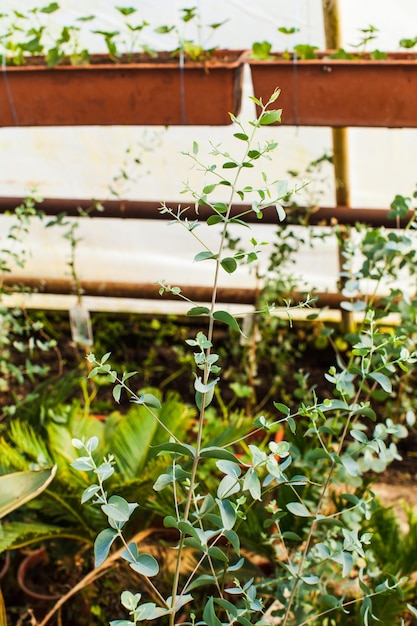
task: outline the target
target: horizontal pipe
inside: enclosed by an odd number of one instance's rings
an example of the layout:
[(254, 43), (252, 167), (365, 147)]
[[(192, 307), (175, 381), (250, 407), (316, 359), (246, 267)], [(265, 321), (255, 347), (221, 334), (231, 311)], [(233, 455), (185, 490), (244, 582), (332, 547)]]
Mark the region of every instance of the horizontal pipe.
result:
[[(99, 201), (104, 210), (100, 211), (94, 208), (96, 201), (85, 199), (61, 199), (48, 198), (36, 203), (36, 208), (42, 211), (48, 216), (54, 216), (64, 213), (70, 216), (79, 216), (81, 212), (89, 212), (90, 217), (140, 219), (173, 219), (168, 213), (162, 213), (157, 209), (161, 208), (161, 202), (147, 201), (115, 200)], [(358, 222), (367, 224), (374, 227), (403, 228), (414, 214), (411, 210), (406, 218), (399, 220), (387, 218), (388, 209), (351, 208), (341, 205), (333, 207), (322, 207), (312, 210), (305, 207), (290, 207), (286, 209), (289, 217), (296, 218), (305, 218), (310, 225), (323, 225), (334, 224), (353, 225)], [(24, 198), (10, 197), (0, 199), (0, 214), (14, 211), (16, 207), (24, 203)], [(250, 211), (243, 219), (249, 223), (260, 223), (250, 204), (242, 204), (233, 206), (232, 216), (245, 211)], [(272, 206), (264, 209), (262, 223), (278, 224), (276, 209)], [(197, 220), (205, 220), (212, 212), (209, 207), (199, 206), (199, 214), (195, 213), (191, 205), (190, 218)], [(167, 206), (176, 211), (180, 203), (172, 202), (166, 202)], [(187, 203), (181, 203), (182, 208), (187, 207)]]
[[(154, 300), (161, 298), (158, 285), (153, 283), (128, 283), (108, 281), (81, 281), (82, 294), (86, 296), (125, 298)], [(69, 295), (74, 294), (73, 283), (70, 279), (58, 279), (35, 277), (22, 277), (6, 275), (3, 280), (3, 285), (8, 287), (12, 290), (16, 286), (27, 288), (38, 293), (60, 295)], [(259, 290), (254, 288), (224, 288), (220, 287), (217, 292), (217, 302), (235, 304), (255, 304), (259, 294)], [(346, 301), (345, 297), (338, 293), (318, 292), (310, 295), (316, 299), (312, 305), (315, 308), (329, 307), (334, 308), (339, 308), (341, 302)], [(192, 285), (181, 286), (181, 291), (191, 300), (195, 302), (211, 302), (212, 288), (208, 287)], [(296, 291), (285, 297), (295, 304), (306, 300), (306, 294)], [(170, 300), (178, 300), (178, 296), (168, 292), (161, 297)]]
[[(161, 298), (158, 285), (154, 283), (127, 283), (111, 281), (80, 281), (81, 293), (86, 296), (143, 299), (155, 300)], [(44, 294), (65, 295), (74, 294), (73, 282), (69, 279), (58, 279), (38, 277), (19, 277), (6, 274), (3, 279), (3, 285), (12, 288), (16, 285)], [(224, 302), (250, 304), (255, 303), (256, 289), (224, 288), (220, 287), (217, 292), (217, 301)], [(193, 301), (207, 302), (211, 301), (212, 288), (200, 286), (184, 286), (180, 289)], [(178, 297), (167, 291), (162, 297), (169, 300), (178, 300)]]

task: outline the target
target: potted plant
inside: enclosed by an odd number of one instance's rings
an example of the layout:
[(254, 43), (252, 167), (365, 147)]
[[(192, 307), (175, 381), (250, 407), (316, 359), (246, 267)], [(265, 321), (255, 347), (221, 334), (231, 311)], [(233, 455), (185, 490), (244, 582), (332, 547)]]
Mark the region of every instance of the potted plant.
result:
[[(282, 123), (286, 125), (343, 127), (348, 126), (371, 127), (417, 127), (417, 69), (416, 56), (409, 51), (384, 53), (379, 51), (368, 52), (364, 49), (368, 41), (373, 38), (374, 26), (362, 30), (363, 36), (359, 45), (360, 51), (354, 54), (341, 49), (319, 52), (315, 46), (302, 44), (295, 46), (292, 52), (271, 52), (272, 46), (269, 42), (256, 42), (248, 58), (252, 76), (254, 95), (266, 101), (272, 90), (278, 87), (281, 91), (280, 104), (283, 110)], [(295, 29), (278, 29), (286, 34)], [(407, 40), (402, 40), (400, 44), (410, 47)]]
[[(104, 40), (108, 54), (92, 54), (80, 45), (81, 25), (65, 26), (58, 37), (52, 37), (45, 19), (60, 9), (54, 1), (41, 9), (30, 9), (26, 14), (15, 12), (6, 35), (2, 55), (5, 62), (0, 83), (0, 126), (113, 125), (219, 125), (231, 123), (229, 113), (238, 114), (240, 109), (243, 77), (243, 52), (212, 49), (188, 39), (174, 27), (162, 26), (155, 29), (159, 34), (177, 32), (178, 46), (173, 52), (156, 52), (138, 41), (140, 33), (150, 25), (145, 21), (134, 23), (136, 8), (114, 7), (124, 19), (124, 32), (96, 30), (91, 32)], [(184, 24), (199, 19), (195, 9), (182, 9), (181, 19)], [(79, 24), (91, 22), (94, 18), (87, 16), (79, 19)], [(218, 23), (209, 26), (212, 32), (222, 24)]]

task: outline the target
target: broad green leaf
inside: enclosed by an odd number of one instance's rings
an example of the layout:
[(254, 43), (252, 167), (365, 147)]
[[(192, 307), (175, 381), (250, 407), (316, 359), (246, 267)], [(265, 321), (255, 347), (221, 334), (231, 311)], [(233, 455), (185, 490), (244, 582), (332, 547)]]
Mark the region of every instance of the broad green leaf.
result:
[(335, 607), (340, 606), (341, 600), (334, 596), (329, 594), (327, 594), (321, 596), (321, 601), (324, 605), (333, 608), (337, 608)]
[(250, 228), (249, 224), (240, 219), (235, 218), (231, 218), (233, 219), (230, 219), (230, 223), (238, 224), (241, 226), (248, 228)]
[(259, 478), (255, 470), (251, 466), (247, 471), (244, 478), (243, 489), (249, 491), (251, 495), (254, 500), (261, 500), (261, 486)]
[(214, 558), (223, 562), (227, 562), (228, 560), (227, 556), (224, 553), (221, 549), (216, 546), (213, 546), (208, 549), (208, 555), (213, 558)]
[(199, 576), (192, 581), (190, 585), (187, 586), (187, 591), (191, 591), (202, 586), (213, 585), (215, 585), (217, 579), (213, 576), (206, 574), (204, 574)]
[(222, 268), (228, 273), (231, 274), (235, 272), (237, 268), (237, 264), (236, 260), (232, 257), (227, 257), (223, 259), (222, 258), (221, 264)]
[(216, 465), (224, 474), (232, 476), (238, 478), (241, 474), (241, 469), (237, 462), (226, 460), (218, 460)]
[(276, 402), (274, 402), (274, 407), (281, 413), (287, 416), (290, 414), (290, 411), (289, 407), (282, 403)]
[(187, 311), (187, 316), (194, 316), (207, 315), (210, 313), (210, 309), (207, 307), (201, 306), (197, 306), (199, 307), (194, 307)]
[(296, 422), (292, 417), (288, 417), (286, 421), (293, 435), (294, 434), (296, 433)]
[[(240, 556), (240, 542), (239, 535), (233, 530), (224, 530), (224, 535), (226, 538), (230, 543), (238, 556)], [(228, 568), (230, 572), (231, 571), (232, 571), (234, 567), (238, 570), (240, 566), (236, 567), (236, 563), (235, 566), (234, 566)]]
[(239, 167), (237, 166), (239, 165), (235, 162), (225, 162), (222, 167), (225, 169), (231, 169)]
[(178, 526), (178, 521), (172, 516), (169, 515), (165, 517), (163, 521), (164, 527), (169, 528), (177, 528)]
[(125, 499), (120, 496), (114, 495), (109, 499), (108, 503), (101, 506), (104, 513), (111, 519), (117, 522), (127, 522), (130, 516), (131, 510), (129, 504)]
[(122, 592), (121, 597), (121, 604), (126, 608), (129, 610), (134, 610), (138, 605), (141, 598), (141, 594), (139, 593), (134, 594), (131, 592), (127, 590), (126, 590)]
[(245, 563), (245, 559), (244, 558), (240, 558), (237, 562), (232, 565), (231, 564), (228, 568), (228, 572), (237, 571), (242, 568)]
[(244, 133), (235, 133), (233, 136), (240, 140), (244, 141), (248, 141), (249, 137)]
[(113, 395), (114, 399), (118, 404), (120, 401), (120, 400), (122, 389), (122, 385), (118, 384), (113, 388)]
[(197, 408), (201, 411), (203, 403), (203, 397), (204, 399), (204, 404), (205, 408), (209, 406), (211, 403), (213, 399), (214, 395), (214, 387), (204, 394), (199, 391), (196, 391), (195, 396), (195, 400)]
[(71, 463), (71, 466), (75, 469), (79, 470), (80, 471), (90, 471), (94, 469), (95, 468), (94, 463), (90, 458), (91, 457), (83, 456), (85, 457), (80, 457)]
[(218, 311), (214, 312), (213, 317), (216, 321), (221, 321), (242, 334), (243, 334), (238, 323), (235, 318), (229, 313), (225, 311)]
[(194, 261), (197, 262), (210, 259), (215, 259), (217, 255), (207, 250), (208, 251), (203, 251), (199, 253), (194, 257)]
[(137, 544), (133, 542), (130, 542), (125, 550), (121, 553), (120, 557), (130, 562), (135, 562), (139, 556)]
[(221, 499), (227, 498), (232, 495), (240, 491), (240, 485), (237, 479), (231, 476), (225, 475), (218, 485), (217, 493), (217, 497)]
[(342, 559), (343, 567), (342, 576), (345, 577), (350, 573), (353, 567), (353, 558), (350, 552), (343, 551), (342, 554)]
[(99, 467), (95, 470), (95, 472), (100, 479), (102, 481), (107, 480), (114, 472), (114, 468), (108, 461), (101, 463)]
[(203, 188), (203, 193), (205, 194), (209, 194), (213, 192), (216, 189), (217, 185), (218, 184), (210, 184), (212, 185), (208, 185)]
[(220, 379), (218, 377), (215, 379), (207, 383), (208, 384), (203, 383), (201, 377), (196, 377), (194, 383), (194, 387), (196, 391), (201, 393), (204, 394), (209, 392), (212, 391), (217, 384)]
[(216, 615), (215, 613), (214, 606), (213, 597), (210, 597), (207, 602), (204, 608), (203, 614), (203, 618), (206, 624), (212, 626), (222, 626), (222, 623)]
[(291, 502), (286, 505), (286, 506), (289, 511), (294, 515), (298, 517), (312, 517), (312, 515), (305, 505), (303, 503), (299, 502)]
[(140, 554), (136, 562), (130, 563), (130, 567), (135, 571), (144, 576), (149, 578), (157, 575), (159, 571), (159, 565), (157, 560), (151, 555), (145, 554)]
[(236, 456), (232, 454), (229, 450), (222, 448), (214, 446), (210, 446), (202, 449), (200, 453), (200, 458), (205, 458), (220, 459), (225, 461), (229, 461), (235, 464), (239, 462)]
[(354, 477), (359, 475), (359, 467), (357, 462), (352, 458), (347, 456), (348, 457), (343, 457), (342, 456), (341, 461), (344, 467), (348, 474)]
[(98, 567), (104, 562), (108, 555), (111, 546), (118, 535), (118, 533), (115, 529), (107, 528), (100, 532), (95, 541), (94, 545), (95, 567)]
[(207, 220), (207, 222), (206, 222), (208, 226), (215, 225), (219, 223), (224, 222), (224, 218), (219, 215), (211, 215)]
[(350, 432), (351, 436), (355, 439), (361, 443), (366, 443), (368, 442), (368, 438), (364, 432), (356, 429), (352, 429)]
[(281, 204), (277, 203), (275, 205), (279, 221), (281, 222), (285, 220), (286, 218), (286, 213), (284, 209)]
[(233, 506), (229, 500), (224, 500), (216, 499), (217, 504), (219, 508), (220, 513), (224, 529), (227, 530), (231, 530), (236, 522), (236, 512)]
[(237, 619), (238, 615), (238, 611), (236, 606), (227, 600), (224, 600), (226, 599), (219, 597), (221, 598), (216, 598), (215, 601), (216, 605), (220, 606), (221, 607), (230, 614), (230, 616), (234, 618), (234, 620)]
[[(184, 606), (188, 603), (193, 600), (193, 597), (189, 594), (180, 594), (182, 595), (177, 595), (175, 599), (174, 606), (175, 610), (177, 610)], [(168, 606), (172, 606), (172, 596), (168, 596), (166, 600)]]
[(97, 485), (92, 485), (87, 488), (84, 491), (81, 498), (81, 503), (83, 504), (89, 500), (100, 491), (100, 487)]
[(217, 211), (221, 213), (226, 213), (228, 210), (228, 206), (224, 203), (220, 202), (213, 204), (213, 208)]
[(320, 581), (319, 577), (315, 576), (316, 575), (313, 575), (309, 576), (302, 576), (301, 579), (305, 584), (310, 585), (317, 585)]
[(277, 110), (267, 111), (263, 113), (259, 120), (260, 124), (263, 125), (268, 125), (276, 123), (281, 121), (281, 118), (282, 110), (280, 109)]
[(287, 539), (295, 541), (301, 541), (301, 537), (296, 533), (292, 531), (286, 531), (281, 534), (281, 535), (283, 539)]
[(178, 531), (179, 530), (183, 533), (192, 537), (199, 543), (197, 544), (201, 544), (201, 538), (199, 534), (194, 526), (188, 522), (184, 521), (182, 521), (177, 524)]
[(134, 403), (141, 405), (141, 404), (155, 408), (160, 409), (162, 405), (160, 401), (157, 397), (152, 394), (147, 393), (143, 393), (139, 398), (132, 399), (131, 402)]
[(97, 449), (97, 448), (99, 444), (99, 440), (97, 436), (92, 436), (94, 437), (89, 438), (86, 443), (85, 445), (85, 449), (90, 453)]
[(188, 457), (195, 458), (195, 448), (190, 445), (186, 444), (182, 444), (173, 442), (165, 442), (165, 443), (155, 446), (155, 449), (163, 452), (176, 453)]
[(374, 372), (370, 374), (369, 373), (370, 378), (376, 381), (382, 388), (382, 389), (388, 393), (392, 393), (392, 385), (391, 381), (386, 375), (379, 372)]
[(0, 519), (34, 498), (42, 492), (52, 481), (56, 473), (56, 465), (51, 468), (37, 471), (25, 471), (12, 473), (0, 476)]

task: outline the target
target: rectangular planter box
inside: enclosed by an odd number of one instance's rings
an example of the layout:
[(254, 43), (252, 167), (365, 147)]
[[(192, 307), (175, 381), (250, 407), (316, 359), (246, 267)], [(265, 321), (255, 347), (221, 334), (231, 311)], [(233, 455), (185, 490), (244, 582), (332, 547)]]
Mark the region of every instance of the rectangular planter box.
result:
[(329, 126), (340, 127), (349, 126), (372, 127), (417, 127), (417, 57), (408, 53), (390, 53), (387, 60), (372, 60), (368, 58), (350, 60), (328, 59), (329, 52), (323, 52), (318, 58), (310, 60), (284, 60), (276, 54), (273, 60), (259, 61), (248, 59), (252, 75), (254, 95), (266, 101), (277, 86), (281, 89), (281, 94), (275, 106), (283, 109), (281, 124), (307, 126)]
[(105, 55), (96, 55), (90, 65), (74, 66), (64, 64), (49, 69), (38, 59), (36, 64), (20, 66), (6, 66), (0, 77), (0, 126), (54, 126), (77, 125), (225, 125), (231, 122), (228, 113), (238, 114), (241, 106), (243, 75), (243, 51), (217, 51), (209, 60), (201, 63), (187, 61), (181, 67), (178, 59), (173, 59), (169, 53), (163, 53), (155, 60), (147, 58), (146, 62), (116, 63), (109, 61)]

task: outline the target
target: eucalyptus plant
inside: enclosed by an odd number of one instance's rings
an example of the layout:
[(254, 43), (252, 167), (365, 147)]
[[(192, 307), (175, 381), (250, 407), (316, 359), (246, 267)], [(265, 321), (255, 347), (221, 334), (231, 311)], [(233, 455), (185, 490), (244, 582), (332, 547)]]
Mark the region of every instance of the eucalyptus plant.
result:
[[(44, 329), (43, 323), (38, 320), (33, 320), (23, 306), (8, 306), (4, 299), (12, 294), (27, 291), (17, 280), (13, 288), (4, 284), (4, 277), (13, 273), (17, 268), (21, 269), (25, 267), (30, 257), (26, 244), (33, 223), (42, 219), (42, 212), (35, 206), (39, 200), (34, 193), (25, 199), (6, 219), (11, 220), (0, 240), (0, 323), (1, 330), (0, 343), (0, 391), (12, 393), (20, 385), (27, 381), (34, 382), (47, 374), (49, 370), (48, 366), (37, 363), (34, 357), (36, 353), (52, 350), (57, 351), (56, 341), (49, 337)], [(0, 414), (0, 421), (7, 415), (13, 415), (19, 402), (17, 396), (14, 402), (10, 402), (7, 406), (2, 406)], [(17, 360), (14, 355), (21, 355)]]
[[(154, 449), (167, 465), (154, 484), (155, 496), (171, 503), (163, 521), (171, 540), (176, 563), (168, 584), (163, 573), (164, 565), (151, 550), (132, 540), (129, 529), (133, 519), (145, 513), (142, 504), (108, 492), (107, 482), (116, 469), (114, 455), (100, 456), (98, 437), (72, 440), (80, 455), (71, 465), (92, 478), (81, 499), (100, 508), (108, 522), (95, 540), (95, 564), (98, 569), (114, 557), (113, 546), (119, 545), (118, 553), (144, 581), (139, 589), (123, 591), (121, 599), (129, 617), (111, 621), (112, 626), (128, 626), (156, 619), (159, 624), (193, 626), (267, 625), (300, 626), (334, 620), (356, 610), (363, 625), (382, 618), (376, 598), (400, 598), (405, 577), (375, 576), (371, 530), (363, 525), (372, 515), (375, 500), (365, 477), (374, 461), (385, 467), (398, 453), (394, 442), (405, 434), (402, 425), (378, 418), (372, 400), (376, 389), (388, 390), (397, 372), (411, 369), (417, 358), (405, 335), (380, 329), (373, 306), (367, 308), (348, 359), (339, 358), (326, 376), (334, 391), (331, 398), (319, 399), (313, 391), (312, 400), (295, 407), (275, 401), (276, 416), (253, 415), (250, 434), (213, 445), (204, 444), (222, 373), (219, 355), (214, 344), (216, 324), (225, 324), (236, 333), (236, 341), (243, 335), (241, 318), (218, 304), (217, 295), (221, 273), (232, 274), (241, 266), (255, 262), (265, 246), (250, 233), (248, 243), (231, 252), (227, 245), (230, 228), (249, 228), (244, 218), (248, 210), (231, 214), (236, 199), (245, 200), (259, 219), (274, 206), (278, 220), (285, 220), (286, 185), (281, 181), (269, 181), (260, 164), (277, 149), (277, 141), (258, 139), (261, 129), (280, 121), (281, 110), (274, 108), (279, 95), (278, 89), (266, 103), (253, 98), (260, 109), (259, 117), (247, 124), (232, 116), (238, 156), (211, 145), (212, 162), (207, 166), (196, 141), (187, 155), (204, 178), (199, 191), (187, 184), (184, 189), (194, 199), (194, 208), (160, 208), (171, 216), (173, 224), (185, 229), (201, 246), (192, 262), (213, 265), (212, 299), (206, 307), (190, 299), (179, 287), (160, 280), (160, 295), (170, 292), (189, 304), (188, 316), (201, 319), (201, 330), (186, 340), (195, 360), (194, 387), (198, 415), (195, 426), (182, 436), (159, 417), (160, 399), (152, 393), (135, 391), (130, 385), (135, 372), (118, 373), (111, 365), (109, 352), (100, 359), (90, 353), (91, 377), (105, 377), (112, 382), (115, 402), (126, 392), (132, 402), (144, 406), (165, 433), (165, 440)], [(270, 558), (267, 572), (260, 562), (249, 570), (250, 557), (244, 533), (253, 513), (260, 522), (259, 552), (268, 545)], [(204, 241), (205, 228), (218, 232), (216, 249)], [(200, 206), (211, 208), (204, 227), (197, 219)], [(259, 172), (259, 183), (247, 184), (247, 171)], [(284, 427), (284, 440), (277, 441), (273, 433)], [(261, 313), (269, 315), (275, 306), (268, 302)], [(293, 306), (309, 306), (309, 299)], [(287, 313), (291, 316), (292, 305), (286, 304)], [(411, 613), (417, 617), (417, 610), (409, 606)]]

